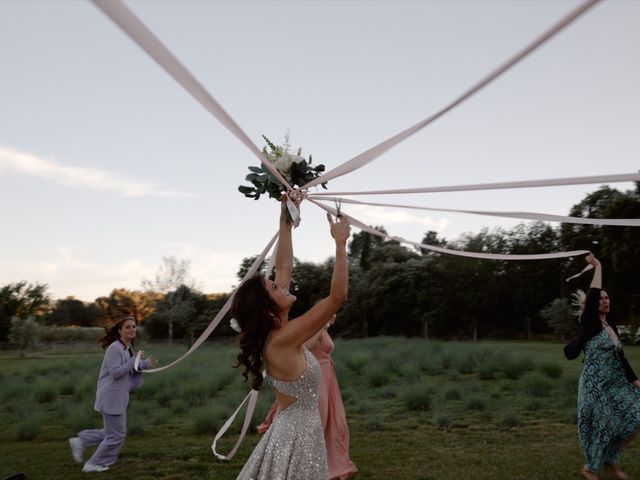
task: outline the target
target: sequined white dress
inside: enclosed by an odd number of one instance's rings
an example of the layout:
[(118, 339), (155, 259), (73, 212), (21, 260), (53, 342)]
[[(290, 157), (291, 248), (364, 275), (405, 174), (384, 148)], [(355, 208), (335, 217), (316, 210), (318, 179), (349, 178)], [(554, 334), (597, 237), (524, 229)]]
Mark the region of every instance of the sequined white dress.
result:
[(304, 348), (307, 365), (305, 370), (297, 381), (287, 382), (272, 378), (267, 372), (267, 379), (274, 388), (286, 395), (297, 398), (296, 402), (284, 410), (278, 413), (273, 422), (256, 447), (237, 478), (239, 480), (327, 480), (327, 457), (323, 429), (319, 414), (317, 394), (320, 380), (320, 366), (314, 355)]

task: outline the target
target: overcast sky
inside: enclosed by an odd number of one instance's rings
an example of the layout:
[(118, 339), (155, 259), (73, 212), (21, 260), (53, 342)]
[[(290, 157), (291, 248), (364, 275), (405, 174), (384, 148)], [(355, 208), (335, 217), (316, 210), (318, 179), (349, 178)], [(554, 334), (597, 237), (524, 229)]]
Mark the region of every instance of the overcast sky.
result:
[[(241, 258), (260, 252), (276, 228), (278, 205), (272, 200), (251, 201), (236, 190), (256, 158), (89, 1), (0, 1), (0, 197), (3, 213), (0, 240), (0, 285), (21, 280), (47, 283), (56, 299), (70, 295), (90, 301), (118, 287), (139, 289), (142, 278), (153, 276), (165, 255), (192, 260), (192, 274), (206, 292), (229, 291)], [(279, 143), (289, 129), (292, 144), (330, 169), (437, 111), (579, 4), (575, 1), (325, 2), (260, 2), (151, 1), (127, 2), (137, 15), (192, 72), (260, 148), (262, 133)], [(601, 3), (503, 77), (442, 118), (364, 168), (329, 183), (333, 191), (417, 187), (637, 172), (640, 147), (640, 2), (609, 1)], [(368, 198), (374, 200), (436, 207), (535, 211), (563, 215), (597, 185)], [(487, 227), (516, 225), (517, 221), (468, 215), (345, 207), (346, 211), (371, 224), (383, 224), (390, 233), (418, 241), (428, 229), (450, 239)], [(303, 204), (301, 226), (294, 234), (295, 253), (301, 260), (322, 261), (334, 253), (323, 215), (315, 205)]]

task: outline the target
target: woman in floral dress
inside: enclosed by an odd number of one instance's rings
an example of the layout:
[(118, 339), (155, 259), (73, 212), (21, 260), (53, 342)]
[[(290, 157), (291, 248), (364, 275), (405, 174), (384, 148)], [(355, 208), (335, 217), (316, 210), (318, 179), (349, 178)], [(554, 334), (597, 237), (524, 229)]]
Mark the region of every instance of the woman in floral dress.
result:
[(586, 259), (594, 268), (594, 274), (580, 318), (581, 324), (581, 334), (564, 348), (568, 359), (577, 358), (583, 349), (585, 353), (584, 366), (579, 382), (578, 403), (578, 417), (579, 439), (587, 462), (581, 469), (582, 476), (588, 480), (598, 480), (597, 473), (604, 464), (611, 468), (615, 477), (621, 480), (630, 478), (620, 469), (621, 450), (640, 430), (640, 382), (625, 357), (615, 324), (607, 321), (610, 304), (608, 294), (602, 288), (602, 270), (600, 262), (591, 253)]

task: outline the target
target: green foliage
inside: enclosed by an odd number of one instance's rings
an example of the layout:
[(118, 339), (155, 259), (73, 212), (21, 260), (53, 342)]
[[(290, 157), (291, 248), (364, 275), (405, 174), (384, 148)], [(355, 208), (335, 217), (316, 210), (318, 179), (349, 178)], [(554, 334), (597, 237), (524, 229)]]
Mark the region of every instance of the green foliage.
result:
[(33, 317), (23, 318), (15, 317), (11, 319), (11, 325), (8, 338), (10, 343), (15, 347), (22, 351), (36, 348), (40, 338), (40, 326)]
[(18, 282), (6, 285), (0, 289), (0, 342), (6, 341), (11, 327), (11, 322), (13, 318), (26, 319), (30, 317), (38, 319), (43, 317), (48, 313), (50, 306), (50, 298), (47, 292), (48, 285), (36, 283), (32, 284), (22, 281)]
[(402, 393), (400, 397), (406, 409), (412, 411), (424, 411), (429, 410), (432, 404), (432, 392), (431, 388), (425, 385), (418, 384), (407, 387)]
[[(268, 145), (262, 149), (264, 155), (292, 187), (300, 187), (321, 176), (325, 169), (323, 164), (312, 167), (312, 156), (307, 160), (300, 156), (301, 150), (294, 154), (290, 151), (289, 138), (287, 134), (284, 146), (278, 146), (272, 143), (264, 134), (263, 138)], [(245, 178), (252, 186), (241, 185), (237, 189), (247, 197), (257, 200), (264, 194), (268, 194), (270, 198), (280, 200), (281, 196), (285, 189), (284, 185), (261, 163), (259, 166), (249, 166), (250, 173)], [(326, 183), (321, 183), (322, 187), (326, 189)]]
[(507, 414), (502, 417), (501, 424), (505, 427), (509, 428), (513, 428), (522, 426), (522, 420), (520, 416), (515, 414)]
[(447, 430), (451, 428), (453, 424), (453, 418), (450, 414), (446, 414), (444, 415), (440, 415), (436, 418), (435, 423), (438, 428), (442, 429)]
[(533, 370), (535, 368), (532, 360), (525, 358), (519, 358), (504, 362), (502, 367), (502, 371), (508, 379), (514, 380), (518, 380), (520, 378), (526, 373)]
[(36, 417), (31, 417), (23, 420), (16, 425), (15, 436), (18, 441), (30, 441), (35, 439), (40, 433), (42, 429), (41, 421)]
[(545, 363), (540, 366), (540, 371), (544, 374), (551, 379), (558, 379), (562, 376), (563, 370), (561, 366), (555, 363)]
[(36, 402), (41, 403), (51, 403), (55, 401), (58, 395), (56, 390), (56, 386), (51, 383), (41, 385), (37, 386), (34, 392), (34, 398)]
[(483, 411), (486, 407), (486, 403), (484, 399), (477, 397), (471, 397), (473, 398), (469, 398), (465, 403), (465, 406), (467, 410), (479, 411)]
[(388, 373), (384, 367), (379, 365), (374, 365), (367, 369), (365, 376), (367, 382), (369, 386), (374, 388), (384, 386), (390, 381), (390, 377)]
[(526, 395), (537, 398), (542, 397), (546, 397), (550, 396), (553, 389), (553, 383), (549, 379), (538, 374), (535, 373), (528, 377), (523, 380), (523, 390)]
[(541, 317), (545, 319), (556, 335), (563, 339), (575, 336), (579, 333), (580, 326), (576, 317), (573, 312), (572, 306), (568, 299), (564, 298), (556, 298), (540, 312)]

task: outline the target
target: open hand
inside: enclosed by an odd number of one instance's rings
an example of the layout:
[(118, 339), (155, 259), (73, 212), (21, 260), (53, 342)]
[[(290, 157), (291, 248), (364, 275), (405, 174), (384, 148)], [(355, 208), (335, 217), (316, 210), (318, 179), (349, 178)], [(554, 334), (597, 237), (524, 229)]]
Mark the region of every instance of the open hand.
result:
[(340, 216), (334, 223), (333, 217), (327, 212), (327, 218), (331, 226), (330, 229), (332, 237), (336, 240), (336, 243), (346, 243), (346, 241), (349, 237), (350, 233), (350, 226), (348, 220), (345, 216)]

